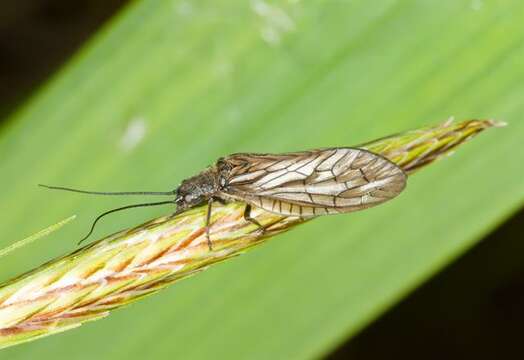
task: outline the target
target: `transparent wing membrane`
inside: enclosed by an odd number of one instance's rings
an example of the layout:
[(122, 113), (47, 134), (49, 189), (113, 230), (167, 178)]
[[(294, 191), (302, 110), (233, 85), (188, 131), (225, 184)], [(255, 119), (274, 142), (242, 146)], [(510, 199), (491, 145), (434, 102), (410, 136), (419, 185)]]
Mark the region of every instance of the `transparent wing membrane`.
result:
[(399, 167), (381, 156), (362, 149), (346, 148), (331, 148), (277, 155), (271, 154), (234, 154), (222, 160), (228, 164), (230, 169), (227, 190), (227, 194), (269, 211), (288, 216), (311, 216), (342, 213), (360, 210), (380, 204), (395, 197), (406, 187), (406, 175)]

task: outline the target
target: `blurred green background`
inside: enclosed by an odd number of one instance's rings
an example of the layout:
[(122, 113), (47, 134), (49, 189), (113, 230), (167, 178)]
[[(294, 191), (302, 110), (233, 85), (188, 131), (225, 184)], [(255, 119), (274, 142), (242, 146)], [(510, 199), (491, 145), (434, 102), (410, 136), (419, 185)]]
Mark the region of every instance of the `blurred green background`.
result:
[[(320, 219), (281, 236), (265, 246), (176, 285), (158, 295), (113, 313), (110, 317), (72, 331), (2, 351), (1, 358), (23, 359), (260, 358), (382, 358), (387, 357), (430, 358), (503, 355), (519, 349), (519, 328), (524, 318), (524, 250), (522, 231), (524, 141), (523, 104), (524, 6), (520, 1), (248, 1), (99, 1), (69, 2), (51, 0), (3, 5), (0, 25), (0, 122), (1, 248), (75, 212), (80, 218), (57, 234), (2, 259), (0, 274), (2, 281), (73, 249), (94, 216), (102, 210), (128, 203), (129, 199), (91, 198), (73, 194), (44, 192), (34, 186), (40, 182), (104, 190), (168, 190), (226, 153), (241, 151), (277, 152), (323, 146), (352, 145), (403, 130), (438, 123), (453, 114), (458, 118), (497, 118), (511, 123), (509, 128), (489, 131), (460, 149), (455, 156), (428, 167), (410, 180), (406, 194), (388, 205), (361, 213)], [(165, 213), (166, 209), (148, 209), (117, 215), (100, 225), (99, 236)]]

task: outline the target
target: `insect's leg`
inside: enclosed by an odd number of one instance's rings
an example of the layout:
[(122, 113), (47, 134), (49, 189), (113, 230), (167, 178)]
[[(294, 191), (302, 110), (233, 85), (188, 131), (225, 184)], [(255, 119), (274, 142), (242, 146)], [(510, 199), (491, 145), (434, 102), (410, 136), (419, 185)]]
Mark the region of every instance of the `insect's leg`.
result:
[(245, 208), (243, 216), (245, 220), (246, 221), (250, 222), (258, 226), (262, 233), (265, 232), (265, 227), (262, 225), (255, 219), (251, 217), (251, 212), (252, 208), (250, 204), (247, 204)]
[(206, 225), (205, 229), (206, 233), (206, 237), (208, 245), (210, 251), (212, 251), (212, 243), (210, 239), (210, 226), (211, 214), (212, 208), (213, 198), (210, 198), (208, 201), (208, 207), (206, 217)]

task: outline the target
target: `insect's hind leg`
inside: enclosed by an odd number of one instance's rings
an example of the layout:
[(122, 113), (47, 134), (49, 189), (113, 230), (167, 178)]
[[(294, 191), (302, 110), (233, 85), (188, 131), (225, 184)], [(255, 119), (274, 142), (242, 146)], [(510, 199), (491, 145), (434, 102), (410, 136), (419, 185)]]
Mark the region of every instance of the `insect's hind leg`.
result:
[(251, 212), (252, 208), (250, 204), (247, 204), (245, 208), (243, 216), (245, 220), (246, 221), (254, 224), (257, 225), (262, 234), (266, 231), (266, 228), (262, 225), (255, 219), (251, 217)]

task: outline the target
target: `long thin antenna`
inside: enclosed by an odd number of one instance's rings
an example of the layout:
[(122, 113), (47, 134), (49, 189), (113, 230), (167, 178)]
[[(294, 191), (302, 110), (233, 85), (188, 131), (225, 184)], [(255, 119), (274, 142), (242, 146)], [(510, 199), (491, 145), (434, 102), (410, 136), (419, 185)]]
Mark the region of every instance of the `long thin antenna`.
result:
[(160, 202), (146, 203), (129, 205), (113, 209), (105, 212), (99, 215), (93, 222), (91, 226), (90, 230), (87, 235), (78, 242), (78, 244), (80, 244), (85, 240), (92, 234), (97, 223), (100, 219), (109, 214), (123, 210), (131, 208), (142, 207), (155, 206), (159, 205), (172, 204), (176, 202), (172, 200), (169, 201), (162, 201)]
[(163, 192), (152, 192), (148, 191), (134, 192), (111, 192), (89, 191), (76, 189), (58, 186), (53, 186), (41, 184), (37, 185), (45, 188), (55, 190), (60, 190), (80, 193), (98, 195), (167, 195), (171, 196), (177, 193), (175, 191)]

